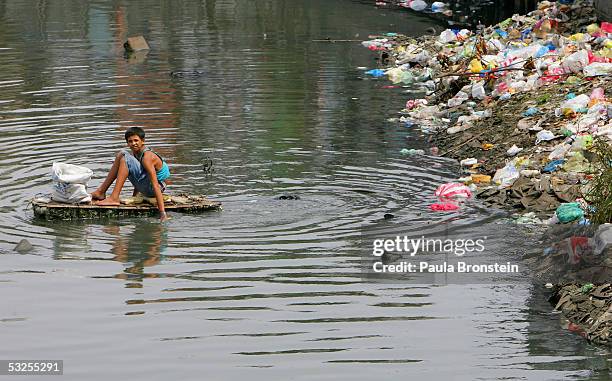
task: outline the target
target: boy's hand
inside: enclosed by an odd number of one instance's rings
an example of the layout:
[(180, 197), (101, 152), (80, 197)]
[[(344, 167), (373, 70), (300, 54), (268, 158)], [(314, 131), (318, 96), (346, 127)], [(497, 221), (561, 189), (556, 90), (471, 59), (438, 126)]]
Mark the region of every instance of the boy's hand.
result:
[(170, 220), (170, 218), (167, 214), (166, 212), (160, 212), (160, 222), (164, 222), (168, 220)]

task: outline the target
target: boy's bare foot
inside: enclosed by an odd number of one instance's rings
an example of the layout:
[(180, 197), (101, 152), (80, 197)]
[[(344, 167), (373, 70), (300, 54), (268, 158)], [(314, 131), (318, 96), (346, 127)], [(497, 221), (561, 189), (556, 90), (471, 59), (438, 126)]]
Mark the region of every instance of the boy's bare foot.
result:
[(92, 200), (104, 200), (106, 197), (107, 196), (103, 193), (97, 190), (91, 193)]
[(115, 200), (110, 198), (106, 198), (106, 199), (98, 201), (94, 204), (101, 206), (118, 206), (120, 205), (120, 201), (119, 200)]

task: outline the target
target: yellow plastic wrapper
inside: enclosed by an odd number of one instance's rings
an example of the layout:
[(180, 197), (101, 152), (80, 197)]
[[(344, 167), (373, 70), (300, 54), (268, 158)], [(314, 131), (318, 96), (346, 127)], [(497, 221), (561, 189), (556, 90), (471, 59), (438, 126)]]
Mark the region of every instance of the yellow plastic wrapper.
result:
[(577, 33), (572, 35), (571, 35), (569, 39), (573, 41), (579, 42), (584, 41), (585, 37), (585, 34), (583, 33)]
[(600, 29), (599, 25), (595, 24), (591, 24), (586, 27), (587, 33), (591, 34), (591, 35), (600, 31)]
[(477, 184), (489, 184), (491, 181), (491, 176), (479, 174), (472, 174), (471, 177), (471, 182)]
[(482, 64), (479, 60), (475, 59), (474, 59), (470, 62), (469, 67), (470, 72), (475, 73), (479, 73), (484, 70), (484, 68)]

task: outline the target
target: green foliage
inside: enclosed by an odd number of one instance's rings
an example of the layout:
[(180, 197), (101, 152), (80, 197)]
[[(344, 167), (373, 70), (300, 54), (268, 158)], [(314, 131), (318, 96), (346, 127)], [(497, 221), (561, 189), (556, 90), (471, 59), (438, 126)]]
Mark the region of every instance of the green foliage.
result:
[(597, 174), (592, 181), (590, 189), (584, 198), (593, 206), (594, 210), (590, 217), (592, 223), (600, 224), (612, 222), (612, 150), (608, 142), (600, 138), (595, 138), (592, 149), (595, 154), (596, 160), (594, 164), (597, 169)]

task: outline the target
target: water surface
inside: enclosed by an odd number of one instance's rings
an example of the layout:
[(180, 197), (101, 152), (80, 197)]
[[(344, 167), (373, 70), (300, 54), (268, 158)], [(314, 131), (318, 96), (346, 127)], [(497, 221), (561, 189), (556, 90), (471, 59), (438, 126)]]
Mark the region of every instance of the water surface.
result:
[[(419, 36), (429, 25), (426, 19), (373, 7), (370, 1), (326, 0), (268, 0), (34, 2), (0, 2), (0, 251), (0, 359), (63, 358), (66, 379), (166, 379), (170, 377), (224, 379), (344, 379), (359, 380), (412, 378), (506, 380), (609, 379), (610, 353), (587, 344), (578, 336), (563, 330), (539, 288), (531, 285), (425, 285), (368, 283), (361, 281), (359, 228), (380, 222), (386, 212), (397, 215), (389, 224), (400, 227), (429, 222), (434, 227), (460, 220), (470, 234), (493, 234), (493, 255), (504, 239), (521, 241), (520, 230), (496, 223), (501, 214), (474, 204), (453, 215), (428, 213), (435, 187), (458, 176), (457, 163), (435, 156), (401, 157), (401, 148), (426, 148), (426, 135), (389, 121), (409, 96), (400, 88), (385, 88), (389, 83), (365, 78), (361, 67), (375, 67), (374, 55), (353, 41), (331, 43), (318, 39), (361, 40), (372, 34), (394, 31)], [(154, 218), (49, 223), (35, 220), (26, 204), (34, 195), (50, 193), (50, 167), (55, 160), (93, 168), (92, 188), (100, 184), (116, 151), (124, 146), (123, 131), (132, 125), (146, 128), (148, 144), (170, 162), (174, 178), (171, 193), (201, 193), (224, 202), (223, 212), (200, 215), (174, 215), (169, 224), (159, 225)], [(148, 54), (124, 57), (121, 45), (128, 36), (144, 34), (152, 48)], [(24, 237), (36, 247), (33, 253), (20, 256), (11, 250)], [(213, 160), (213, 174), (203, 172), (206, 160)], [(277, 200), (283, 194), (299, 195), (300, 200)]]

